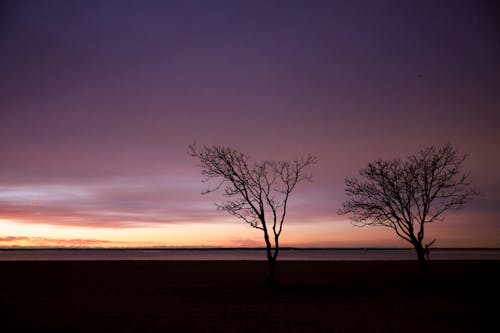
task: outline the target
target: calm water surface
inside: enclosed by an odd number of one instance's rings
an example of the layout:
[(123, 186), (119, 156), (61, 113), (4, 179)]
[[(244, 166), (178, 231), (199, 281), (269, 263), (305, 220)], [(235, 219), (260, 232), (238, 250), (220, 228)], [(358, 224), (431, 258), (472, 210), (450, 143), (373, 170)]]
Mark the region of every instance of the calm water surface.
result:
[[(116, 249), (112, 250), (106, 249), (56, 249), (46, 250), (0, 250), (0, 261), (45, 260), (153, 260), (266, 260), (265, 250), (260, 249), (132, 249)], [(318, 260), (337, 261), (416, 260), (415, 250), (409, 249), (281, 249), (279, 256), (279, 260)], [(500, 249), (433, 249), (430, 256), (431, 260), (500, 260)]]

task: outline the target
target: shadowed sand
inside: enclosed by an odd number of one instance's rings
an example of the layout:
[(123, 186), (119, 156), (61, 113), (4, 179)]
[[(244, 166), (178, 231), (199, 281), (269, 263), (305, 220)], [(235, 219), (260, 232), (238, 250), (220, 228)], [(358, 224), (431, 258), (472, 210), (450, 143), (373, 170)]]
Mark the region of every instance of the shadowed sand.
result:
[(486, 332), (497, 326), (500, 272), (500, 261), (431, 261), (432, 279), (425, 281), (418, 278), (418, 263), (407, 261), (375, 262), (278, 262), (278, 286), (274, 291), (263, 287), (266, 270), (266, 262), (197, 261), (182, 262), (162, 261), (145, 262), (129, 261), (101, 262), (0, 262), (0, 281), (2, 288), (0, 299), (0, 332), (30, 331), (35, 332), (424, 332)]

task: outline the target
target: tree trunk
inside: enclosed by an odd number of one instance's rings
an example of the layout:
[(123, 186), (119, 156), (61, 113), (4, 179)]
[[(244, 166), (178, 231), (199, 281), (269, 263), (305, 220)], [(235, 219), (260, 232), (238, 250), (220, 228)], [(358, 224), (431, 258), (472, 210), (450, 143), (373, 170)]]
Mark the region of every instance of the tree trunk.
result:
[(423, 247), (420, 243), (415, 243), (414, 246), (416, 250), (418, 259), (421, 269), (422, 273), (425, 275), (427, 275), (429, 271), (428, 264), (427, 259), (426, 261), (425, 251)]
[(268, 260), (268, 267), (269, 269), (268, 274), (267, 283), (266, 283), (269, 288), (274, 288), (276, 284), (276, 259), (273, 258), (273, 259)]
[(276, 262), (276, 258), (273, 254), (272, 250), (272, 246), (266, 229), (264, 229), (264, 237), (266, 245), (266, 251), (268, 262), (268, 276), (266, 281), (266, 285), (271, 288), (275, 288)]

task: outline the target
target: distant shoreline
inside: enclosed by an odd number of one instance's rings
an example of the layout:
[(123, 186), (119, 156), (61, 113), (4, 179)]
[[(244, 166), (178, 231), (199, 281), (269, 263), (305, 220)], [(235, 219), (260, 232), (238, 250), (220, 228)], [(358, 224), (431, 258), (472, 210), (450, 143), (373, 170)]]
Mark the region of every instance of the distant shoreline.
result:
[[(70, 251), (74, 250), (79, 251), (146, 251), (150, 250), (187, 251), (233, 251), (237, 250), (252, 251), (263, 251), (266, 249), (262, 247), (108, 247), (28, 247), (9, 247), (5, 248), (0, 248), (0, 251), (35, 251), (39, 250), (48, 251)], [(381, 250), (400, 251), (415, 250), (410, 247), (325, 247), (281, 247), (280, 251), (300, 250), (301, 251), (327, 251), (331, 250), (340, 251), (365, 250)], [(436, 247), (431, 250), (442, 250), (451, 251), (455, 250), (464, 251), (485, 251), (500, 251), (500, 248), (476, 247), (472, 248), (466, 247), (456, 247), (450, 248), (440, 247)]]
[[(105, 261), (114, 260), (143, 260), (147, 261), (180, 260), (220, 260), (224, 261), (251, 260), (266, 261), (266, 248), (156, 248), (18, 248), (0, 249), (0, 261), (38, 261), (51, 260), (60, 261), (101, 260)], [(391, 260), (417, 260), (415, 249), (409, 248), (292, 248), (288, 247), (280, 250), (279, 261), (289, 260), (302, 261), (317, 261), (370, 260), (378, 261)], [(500, 249), (483, 249), (437, 248), (431, 250), (431, 260), (500, 260)]]

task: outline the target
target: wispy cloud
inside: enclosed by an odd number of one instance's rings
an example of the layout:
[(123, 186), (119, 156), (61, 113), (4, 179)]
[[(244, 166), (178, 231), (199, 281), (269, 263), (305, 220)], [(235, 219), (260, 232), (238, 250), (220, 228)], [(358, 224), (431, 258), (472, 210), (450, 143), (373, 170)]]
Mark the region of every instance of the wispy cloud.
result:
[(189, 180), (173, 179), (165, 177), (159, 179), (127, 180), (119, 179), (101, 184), (80, 184), (61, 186), (50, 185), (32, 186), (18, 186), (0, 187), (0, 218), (15, 220), (19, 222), (75, 226), (114, 227), (118, 228), (137, 227), (166, 223), (195, 222), (205, 222), (219, 219), (221, 214), (215, 211), (213, 204), (208, 198), (199, 195)]
[(105, 240), (91, 239), (65, 239), (61, 238), (39, 237), (6, 236), (4, 237), (0, 237), (0, 247), (4, 247), (8, 248), (13, 247), (99, 247), (122, 246), (127, 246), (134, 245), (134, 243), (109, 241)]
[[(0, 187), (0, 218), (12, 220), (23, 223), (37, 223), (66, 226), (77, 226), (119, 228), (132, 228), (191, 222), (198, 223), (209, 223), (228, 219), (228, 215), (216, 209), (214, 202), (225, 199), (219, 194), (199, 195), (203, 188), (199, 175), (191, 177), (176, 177), (158, 176), (125, 178), (120, 177), (100, 183), (81, 183), (62, 185), (49, 184), (34, 186), (25, 185)], [(299, 192), (290, 199), (289, 214), (289, 223), (335, 220), (336, 214), (325, 192), (316, 193), (310, 190), (303, 193)], [(325, 195), (321, 201), (317, 199), (317, 195)]]

